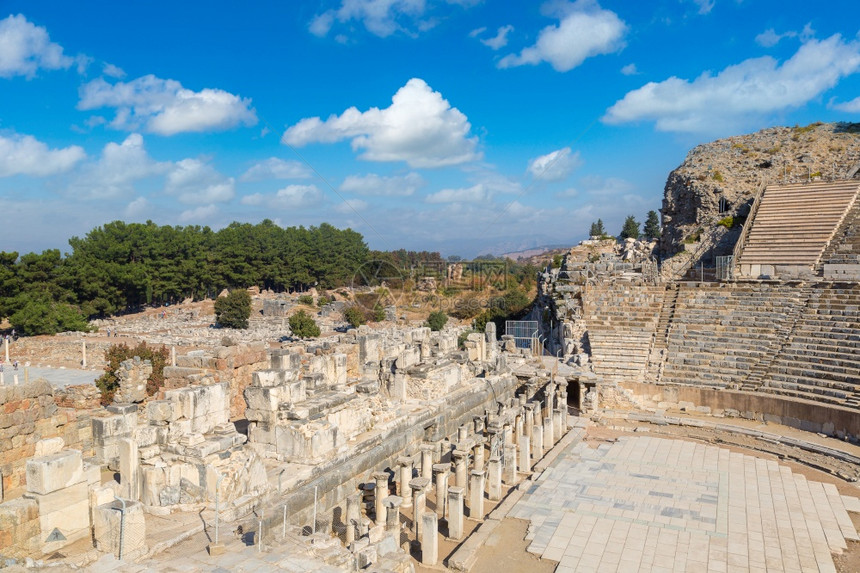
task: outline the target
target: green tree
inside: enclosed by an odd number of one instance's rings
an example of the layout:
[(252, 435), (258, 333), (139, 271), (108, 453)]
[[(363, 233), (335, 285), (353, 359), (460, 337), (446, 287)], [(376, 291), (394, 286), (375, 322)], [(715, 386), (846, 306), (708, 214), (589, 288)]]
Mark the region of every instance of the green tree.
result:
[(344, 310), (344, 318), (352, 327), (356, 328), (358, 327), (366, 322), (364, 311), (357, 305), (352, 305)]
[(302, 338), (316, 337), (320, 335), (321, 331), (312, 317), (307, 314), (304, 310), (300, 310), (289, 318), (289, 325), (293, 335)]
[(590, 230), (590, 236), (595, 236), (600, 237), (605, 235), (605, 231), (604, 226), (602, 219), (598, 219), (597, 222), (592, 222)]
[(447, 323), (448, 317), (442, 310), (431, 312), (427, 320), (427, 324), (432, 331), (440, 331), (445, 325)]
[(626, 218), (620, 234), (620, 239), (625, 239), (629, 238), (638, 239), (640, 235), (640, 226), (632, 214)]
[(643, 230), (644, 237), (649, 240), (659, 238), (661, 234), (660, 223), (658, 215), (654, 210), (650, 210), (647, 215)]
[(79, 309), (67, 303), (55, 301), (43, 293), (41, 296), (29, 297), (19, 307), (9, 319), (13, 327), (23, 335), (55, 334), (59, 332), (76, 331), (88, 331), (90, 328), (85, 318)]
[(237, 289), (230, 292), (227, 296), (219, 298), (215, 301), (215, 307), (216, 323), (222, 327), (242, 329), (247, 328), (251, 312), (251, 298), (247, 290), (241, 289)]

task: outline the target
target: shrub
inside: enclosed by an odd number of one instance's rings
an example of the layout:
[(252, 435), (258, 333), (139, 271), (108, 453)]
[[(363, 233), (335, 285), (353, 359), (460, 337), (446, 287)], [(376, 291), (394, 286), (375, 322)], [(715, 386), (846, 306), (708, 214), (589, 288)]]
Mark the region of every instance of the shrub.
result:
[(693, 244), (700, 241), (701, 235), (703, 231), (702, 227), (696, 230), (696, 231), (684, 238), (683, 243), (686, 244)]
[(163, 370), (167, 363), (169, 352), (165, 345), (160, 348), (149, 347), (145, 342), (141, 342), (135, 348), (124, 344), (113, 345), (104, 352), (107, 364), (104, 374), (95, 382), (101, 393), (101, 403), (105, 405), (110, 404), (116, 391), (119, 387), (119, 381), (117, 375), (121, 363), (136, 356), (144, 360), (150, 360), (152, 367), (152, 372), (147, 380), (146, 391), (148, 396), (154, 395), (164, 384)]
[(222, 327), (242, 329), (247, 328), (251, 312), (251, 296), (246, 290), (238, 289), (230, 292), (227, 296), (219, 298), (215, 301), (215, 306), (216, 323)]
[(22, 334), (27, 336), (43, 334), (54, 334), (67, 331), (89, 331), (90, 327), (82, 313), (75, 307), (70, 304), (52, 301), (46, 297), (29, 300), (18, 310), (8, 317), (12, 327)]
[(364, 312), (358, 305), (352, 305), (344, 310), (344, 318), (352, 327), (356, 328), (365, 323), (366, 322)]
[(301, 310), (293, 314), (289, 319), (289, 325), (291, 330), (294, 335), (300, 338), (318, 337), (321, 332), (314, 319), (303, 310)]
[(432, 331), (438, 331), (442, 329), (445, 325), (447, 323), (448, 317), (444, 312), (440, 310), (431, 312), (427, 320), (427, 324)]
[(326, 296), (320, 296), (317, 303), (320, 308), (321, 308), (330, 303), (332, 301)]
[(712, 178), (716, 181), (721, 182), (725, 181), (720, 171), (718, 170), (714, 170), (712, 174)]
[(386, 313), (384, 308), (378, 301), (374, 306), (371, 312), (371, 321), (376, 322), (380, 322), (386, 320)]
[(304, 295), (300, 295), (298, 298), (298, 303), (301, 304), (311, 306), (313, 305), (313, 298), (311, 295), (305, 294)]
[(735, 221), (733, 216), (727, 216), (717, 222), (717, 225), (725, 227), (727, 229), (732, 229), (735, 225)]

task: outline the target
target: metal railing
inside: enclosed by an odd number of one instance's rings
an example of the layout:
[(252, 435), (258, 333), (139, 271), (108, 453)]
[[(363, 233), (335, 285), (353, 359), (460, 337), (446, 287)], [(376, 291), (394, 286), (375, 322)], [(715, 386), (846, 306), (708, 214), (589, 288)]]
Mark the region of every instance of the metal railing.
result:
[(732, 253), (733, 260), (731, 278), (737, 277), (738, 262), (745, 243), (749, 235), (750, 229), (756, 215), (766, 189), (767, 184), (767, 180), (763, 179), (760, 185), (746, 220), (742, 225), (742, 229), (741, 234), (736, 243)]

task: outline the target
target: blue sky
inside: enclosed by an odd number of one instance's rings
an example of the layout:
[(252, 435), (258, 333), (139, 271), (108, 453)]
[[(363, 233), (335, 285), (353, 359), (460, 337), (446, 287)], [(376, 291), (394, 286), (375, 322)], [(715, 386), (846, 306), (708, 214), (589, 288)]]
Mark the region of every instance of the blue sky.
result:
[(255, 223), (267, 217), (282, 226), (332, 224), (361, 231), (372, 248), (436, 250), (465, 257), (548, 244), (573, 244), (585, 237), (591, 222), (601, 217), (610, 232), (618, 232), (625, 216), (659, 209), (667, 175), (696, 144), (773, 125), (803, 125), (816, 121), (860, 121), (860, 8), (855, 1), (660, 0), (652, 2), (588, 1), (535, 3), (488, 0), (349, 0), (239, 3), (222, 1), (140, 2), (0, 1), (0, 221), (3, 227), (1, 250), (25, 252), (68, 248), (67, 239), (113, 220), (222, 227), (235, 220)]

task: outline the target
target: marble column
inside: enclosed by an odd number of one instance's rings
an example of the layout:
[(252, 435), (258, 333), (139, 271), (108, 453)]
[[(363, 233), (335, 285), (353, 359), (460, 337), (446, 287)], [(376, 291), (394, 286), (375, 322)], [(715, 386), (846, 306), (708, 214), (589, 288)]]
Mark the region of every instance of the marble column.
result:
[[(387, 532), (399, 533), (400, 529), (400, 509), (403, 499), (401, 496), (390, 496), (383, 499), (383, 504), (386, 510), (386, 526), (385, 528)], [(399, 535), (395, 538), (399, 544)]]
[(544, 448), (547, 452), (553, 447), (555, 442), (554, 433), (554, 427), (553, 422), (551, 416), (547, 416), (549, 417), (544, 418), (543, 425), (544, 444)]
[(440, 518), (446, 518), (446, 505), (448, 485), (450, 470), (450, 464), (434, 464), (433, 471), (435, 475), (436, 499), (436, 510)]
[(516, 483), (517, 479), (517, 446), (514, 444), (506, 444), (504, 447), (504, 458), (505, 462), (504, 467), (504, 476), (503, 476), (505, 484), (510, 486)]
[(464, 495), (468, 490), (468, 486), (467, 482), (468, 478), (468, 453), (461, 450), (454, 450), (453, 455), (455, 471), (455, 483), (458, 487), (462, 487), (464, 490)]
[[(463, 443), (468, 439), (469, 433), (469, 426), (464, 424), (464, 425), (459, 426), (458, 431), (458, 443)], [(7, 360), (8, 362), (8, 357)]]
[(438, 561), (438, 515), (434, 512), (424, 512), (421, 516), (423, 539), (421, 542), (421, 561), (424, 566), (435, 566)]
[(346, 515), (344, 520), (346, 527), (346, 544), (348, 545), (356, 540), (356, 529), (359, 522), (361, 510), (361, 493), (355, 493), (347, 496), (346, 501)]
[(429, 444), (423, 444), (420, 446), (421, 458), (421, 477), (432, 479), (433, 454), (436, 449), (436, 446)]
[(483, 470), (485, 458), (484, 445), (482, 441), (479, 441), (473, 448), (473, 469), (478, 470)]
[(403, 499), (403, 504), (402, 506), (406, 508), (411, 507), (412, 503), (411, 497), (412, 495), (408, 485), (412, 478), (412, 459), (404, 456), (397, 459), (400, 470), (400, 480), (398, 493)]
[(374, 500), (375, 522), (380, 525), (385, 517), (385, 510), (383, 502), (384, 499), (389, 496), (389, 489), (388, 485), (389, 475), (385, 472), (378, 472), (373, 474), (373, 477), (375, 481), (375, 498)]
[(420, 543), (422, 539), (422, 528), (420, 516), (423, 514), (426, 508), (426, 495), (425, 491), (429, 481), (427, 478), (420, 477), (410, 480), (409, 485), (412, 490), (413, 502), (413, 523), (415, 531), (416, 539)]
[(472, 470), (470, 477), (470, 490), (471, 494), (470, 501), (470, 518), (481, 521), (484, 515), (484, 488), (485, 472), (482, 470)]
[(131, 438), (119, 438), (119, 455), (120, 477), (121, 482), (120, 489), (120, 497), (126, 500), (138, 501), (140, 497), (140, 473), (139, 469), (140, 461), (137, 442)]
[(488, 468), (488, 499), (492, 501), (499, 501), (502, 496), (502, 467), (501, 458), (498, 456), (494, 456), (489, 459)]
[(562, 412), (560, 409), (556, 409), (553, 413), (552, 419), (553, 421), (554, 435), (557, 441), (563, 437), (564, 433), (562, 429)]
[(521, 436), (519, 466), (519, 471), (526, 473), (531, 470), (530, 445), (530, 439), (526, 436)]
[(458, 540), (462, 539), (464, 532), (464, 496), (465, 492), (462, 487), (452, 486), (448, 490), (448, 508), (449, 513), (448, 522), (448, 537), (454, 540)]
[(534, 418), (534, 404), (530, 403), (526, 404), (524, 426), (524, 435), (531, 440), (533, 436)]
[(543, 426), (541, 425), (535, 424), (533, 428), (533, 458), (535, 461), (539, 460), (543, 457), (544, 453), (543, 447), (544, 445), (543, 434)]

